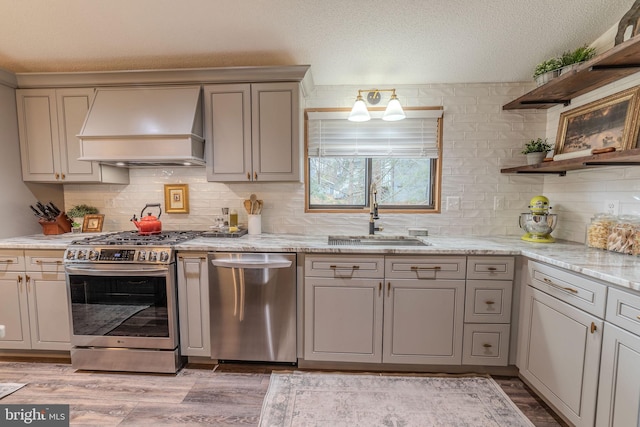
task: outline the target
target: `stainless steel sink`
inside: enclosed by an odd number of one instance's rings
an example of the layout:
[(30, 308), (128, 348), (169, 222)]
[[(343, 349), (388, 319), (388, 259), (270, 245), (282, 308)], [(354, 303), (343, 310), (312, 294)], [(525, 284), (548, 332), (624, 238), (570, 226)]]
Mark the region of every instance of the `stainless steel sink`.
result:
[(362, 236), (328, 236), (328, 245), (344, 245), (367, 246), (429, 246), (430, 244), (414, 237), (402, 236), (367, 235)]

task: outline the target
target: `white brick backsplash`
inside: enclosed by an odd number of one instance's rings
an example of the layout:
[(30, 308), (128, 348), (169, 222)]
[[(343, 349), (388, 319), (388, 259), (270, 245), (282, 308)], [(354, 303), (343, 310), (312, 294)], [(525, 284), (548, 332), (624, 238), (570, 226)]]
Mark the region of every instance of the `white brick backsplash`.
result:
[[(523, 235), (517, 223), (519, 214), (526, 211), (530, 198), (540, 194), (547, 195), (559, 218), (557, 230), (552, 234), (559, 238), (583, 242), (585, 225), (594, 213), (602, 210), (604, 200), (619, 199), (621, 213), (640, 212), (640, 180), (640, 168), (629, 167), (607, 168), (570, 172), (564, 177), (553, 175), (502, 175), (499, 168), (523, 165), (526, 159), (520, 153), (526, 140), (546, 136), (551, 142), (555, 140), (560, 113), (640, 83), (640, 75), (637, 74), (618, 83), (573, 100), (571, 106), (540, 110), (501, 111), (502, 105), (534, 88), (533, 83), (444, 84), (406, 85), (396, 86), (398, 97), (403, 106), (428, 106), (441, 105), (445, 108), (443, 134), (442, 209), (440, 214), (382, 214), (378, 222), (387, 234), (406, 234), (408, 226), (428, 227), (430, 235)], [(318, 235), (337, 234), (366, 234), (368, 230), (368, 212), (343, 214), (304, 213), (304, 183), (229, 183), (207, 182), (205, 168), (158, 168), (154, 169), (130, 169), (130, 185), (64, 185), (65, 209), (81, 203), (96, 205), (105, 216), (104, 230), (110, 231), (135, 229), (129, 220), (134, 213), (138, 216), (145, 203), (164, 202), (164, 184), (189, 183), (190, 212), (186, 214), (162, 214), (163, 229), (208, 229), (223, 206), (238, 209), (241, 224), (247, 219), (241, 202), (253, 193), (265, 202), (262, 223), (263, 232)], [(318, 86), (312, 95), (305, 100), (306, 107), (352, 107), (359, 86)], [(460, 196), (460, 211), (446, 211), (447, 196)], [(495, 195), (505, 196), (505, 210), (493, 211), (493, 203)]]

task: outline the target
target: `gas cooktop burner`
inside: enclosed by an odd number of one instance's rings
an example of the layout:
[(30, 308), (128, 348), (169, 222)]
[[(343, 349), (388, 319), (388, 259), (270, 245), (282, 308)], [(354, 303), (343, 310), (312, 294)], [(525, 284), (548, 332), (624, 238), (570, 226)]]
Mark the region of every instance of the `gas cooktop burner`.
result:
[(73, 241), (72, 244), (77, 245), (112, 245), (129, 246), (162, 245), (169, 246), (184, 242), (196, 238), (202, 233), (198, 231), (164, 231), (159, 234), (149, 235), (141, 235), (136, 231), (127, 231), (89, 237), (79, 240)]

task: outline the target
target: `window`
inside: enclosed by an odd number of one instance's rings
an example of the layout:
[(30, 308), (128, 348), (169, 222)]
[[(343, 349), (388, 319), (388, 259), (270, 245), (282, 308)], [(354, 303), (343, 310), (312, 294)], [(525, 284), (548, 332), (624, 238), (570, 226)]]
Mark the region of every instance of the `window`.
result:
[(441, 141), (442, 108), (406, 108), (407, 120), (392, 122), (373, 119), (367, 122), (356, 123), (346, 120), (349, 110), (315, 109), (305, 111), (306, 171), (306, 211), (311, 212), (360, 212), (369, 207), (369, 193), (372, 183), (376, 185), (379, 208), (387, 212), (439, 212), (440, 201)]

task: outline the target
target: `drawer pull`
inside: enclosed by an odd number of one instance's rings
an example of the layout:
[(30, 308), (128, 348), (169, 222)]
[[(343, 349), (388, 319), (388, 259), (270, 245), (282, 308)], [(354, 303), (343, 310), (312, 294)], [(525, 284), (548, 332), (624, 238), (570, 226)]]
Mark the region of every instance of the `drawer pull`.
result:
[(329, 268), (332, 269), (349, 269), (349, 268), (353, 270), (357, 270), (361, 267), (358, 265), (354, 265), (350, 267), (346, 266), (347, 267), (340, 267), (336, 265), (330, 265)]
[(495, 267), (488, 267), (487, 270), (493, 272), (493, 271), (497, 271), (497, 268)]
[(491, 300), (487, 301), (486, 300), (485, 304), (490, 305), (492, 305), (496, 303), (493, 301), (489, 301)]
[(35, 260), (36, 264), (55, 264), (59, 265), (63, 263), (62, 262), (61, 260), (52, 261), (48, 261), (46, 262), (42, 260)]
[(486, 348), (490, 348), (493, 346), (490, 344), (486, 343), (482, 345), (484, 346), (482, 347)]
[(591, 322), (590, 331), (591, 335), (592, 334), (597, 330), (597, 327), (594, 322)]
[(579, 292), (575, 289), (567, 287), (564, 287), (557, 284), (547, 278), (543, 278), (544, 282), (555, 288), (576, 294)]
[(8, 260), (0, 260), (0, 263), (9, 264), (15, 262), (11, 259), (6, 259)]
[(428, 267), (412, 266), (411, 265), (411, 269), (412, 271), (427, 270), (435, 270), (433, 271), (441, 270), (441, 266)]

